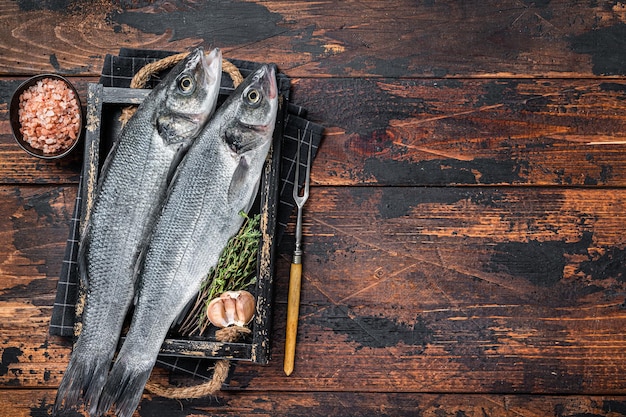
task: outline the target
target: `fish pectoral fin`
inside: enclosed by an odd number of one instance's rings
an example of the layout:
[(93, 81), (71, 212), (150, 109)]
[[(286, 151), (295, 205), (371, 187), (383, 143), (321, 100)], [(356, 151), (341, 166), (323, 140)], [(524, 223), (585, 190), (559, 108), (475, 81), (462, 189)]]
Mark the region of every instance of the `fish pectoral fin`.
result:
[(189, 144), (180, 144), (173, 159), (166, 177), (167, 184), (170, 184), (174, 179), (178, 170), (179, 165), (186, 153), (189, 148)]
[(173, 127), (177, 120), (170, 114), (166, 113), (166, 114), (156, 117), (156, 129), (158, 133), (165, 143), (169, 143), (176, 139), (176, 132)]
[(133, 290), (134, 294), (133, 301), (133, 305), (137, 305), (139, 291), (140, 281), (139, 277), (141, 273), (143, 262), (147, 249), (144, 241), (143, 248), (140, 252), (135, 260), (134, 264), (133, 279)]
[(245, 156), (240, 156), (238, 164), (232, 176), (228, 191), (228, 201), (230, 202), (234, 200), (237, 196), (241, 194), (241, 190), (247, 186), (247, 180), (249, 169), (249, 165), (247, 160)]
[(88, 243), (86, 242), (88, 241), (85, 237), (81, 237), (79, 244), (79, 249), (77, 255), (77, 261), (80, 280), (84, 288), (88, 288), (89, 280), (88, 281), (87, 267), (86, 256)]

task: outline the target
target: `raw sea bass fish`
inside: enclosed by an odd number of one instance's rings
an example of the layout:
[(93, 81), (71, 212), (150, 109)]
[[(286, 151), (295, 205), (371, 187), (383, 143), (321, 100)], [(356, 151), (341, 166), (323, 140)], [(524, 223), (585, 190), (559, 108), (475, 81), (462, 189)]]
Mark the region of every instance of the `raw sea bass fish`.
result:
[(278, 106), (275, 72), (273, 67), (263, 66), (244, 81), (218, 110), (180, 164), (150, 241), (140, 271), (138, 297), (130, 329), (117, 357), (100, 399), (98, 412), (104, 415), (114, 403), (117, 416), (130, 417), (139, 403), (144, 387), (154, 365), (162, 343), (172, 323), (199, 289), (203, 279), (216, 263), (229, 238), (237, 233), (243, 222), (241, 211), (247, 212), (255, 199), (262, 170), (271, 144)]
[(81, 277), (87, 289), (82, 329), (56, 396), (55, 411), (77, 406), (81, 398), (92, 415), (96, 411), (97, 402), (109, 372), (123, 322), (134, 294), (137, 259), (147, 239), (147, 233), (153, 225), (165, 196), (171, 173), (192, 141), (197, 137), (215, 109), (221, 80), (221, 52), (216, 49), (206, 57), (202, 49), (196, 49), (174, 68), (149, 94), (125, 126), (104, 163), (94, 203), (81, 239), (78, 260)]

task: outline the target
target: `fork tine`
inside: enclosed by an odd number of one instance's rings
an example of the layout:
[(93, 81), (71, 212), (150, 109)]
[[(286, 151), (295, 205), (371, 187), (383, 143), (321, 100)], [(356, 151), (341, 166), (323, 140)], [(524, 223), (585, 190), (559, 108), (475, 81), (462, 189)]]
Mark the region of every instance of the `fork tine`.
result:
[(301, 141), (302, 141), (301, 137), (301, 133), (299, 129), (298, 130), (297, 147), (295, 167), (295, 174), (293, 190), (293, 197), (297, 205), (299, 194), (299, 181), (300, 161)]
[(295, 173), (293, 195), (294, 200), (297, 206), (301, 208), (308, 198), (309, 194), (312, 153), (312, 131), (310, 134), (308, 145), (305, 180), (301, 191), (300, 188), (299, 178), (301, 167), (300, 161), (301, 159), (301, 146), (304, 138), (300, 136), (300, 131), (298, 131), (298, 142), (295, 167)]
[(308, 198), (309, 192), (310, 182), (310, 178), (312, 151), (312, 146), (313, 148), (312, 139), (313, 141), (312, 135), (312, 131), (310, 131), (310, 133), (308, 145), (307, 166), (306, 171), (306, 176), (305, 183), (304, 194), (303, 196), (305, 200)]

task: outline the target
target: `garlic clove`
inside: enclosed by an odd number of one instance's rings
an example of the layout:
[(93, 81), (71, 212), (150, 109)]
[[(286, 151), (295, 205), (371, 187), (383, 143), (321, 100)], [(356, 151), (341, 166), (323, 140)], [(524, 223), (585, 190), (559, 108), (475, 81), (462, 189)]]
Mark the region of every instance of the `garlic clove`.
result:
[(219, 298), (214, 298), (209, 304), (207, 308), (207, 316), (210, 322), (215, 326), (221, 328), (227, 327), (228, 323), (226, 317), (223, 300)]
[(223, 328), (232, 325), (242, 326), (250, 322), (255, 312), (256, 303), (253, 295), (246, 291), (227, 291), (209, 303), (207, 310), (207, 315), (211, 323), (217, 327)]
[(243, 326), (249, 323), (252, 319), (254, 315), (256, 306), (255, 298), (249, 292), (245, 291), (240, 291), (236, 304), (237, 316), (237, 321), (235, 324), (239, 326)]
[(221, 295), (220, 298), (222, 300), (224, 308), (226, 322), (230, 324), (234, 324), (237, 320), (237, 313), (236, 304), (237, 296), (233, 297), (228, 293), (232, 292), (226, 292)]

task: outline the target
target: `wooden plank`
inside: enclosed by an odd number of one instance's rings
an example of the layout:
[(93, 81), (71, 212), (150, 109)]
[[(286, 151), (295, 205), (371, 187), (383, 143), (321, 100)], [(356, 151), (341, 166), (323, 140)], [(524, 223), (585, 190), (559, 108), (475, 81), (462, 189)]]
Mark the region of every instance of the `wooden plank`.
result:
[(261, 61), (272, 60), (293, 76), (305, 76), (462, 77), (590, 77), (600, 75), (625, 75), (622, 39), (626, 33), (626, 13), (621, 3), (577, 1), (521, 2), (514, 0), (417, 2), (406, 0), (396, 1), (391, 5), (374, 1), (346, 2), (334, 0), (314, 2), (264, 1), (239, 2), (234, 0), (208, 4), (164, 2), (84, 2), (79, 5), (47, 2), (35, 8), (34, 3), (2, 0), (0, 24), (0, 74), (30, 74), (53, 71), (68, 75), (96, 75), (105, 53), (116, 53), (122, 47), (174, 50), (181, 51), (195, 45), (220, 46), (228, 56)]
[[(314, 188), (306, 213), (304, 281), (296, 370), (289, 380), (291, 389), (322, 387), (329, 390), (382, 391), (463, 392), (621, 393), (624, 385), (622, 379), (626, 340), (622, 331), (626, 318), (624, 282), (620, 268), (624, 255), (622, 190), (500, 189), (375, 189), (350, 187), (346, 189)], [(262, 372), (239, 366), (231, 381), (244, 381), (247, 389), (281, 389), (279, 366)], [(279, 263), (276, 317), (284, 317), (286, 265)], [(273, 354), (282, 357), (283, 322), (277, 321)]]
[(0, 295), (0, 349), (2, 356), (1, 378), (4, 386), (47, 386), (52, 374), (58, 375), (66, 367), (70, 344), (58, 345), (59, 339), (48, 337), (48, 328), (60, 270), (76, 193), (76, 187), (0, 187), (0, 211), (4, 214), (0, 219)]
[[(311, 119), (328, 127), (313, 173), (314, 188), (305, 212), (304, 275), (296, 368), (289, 379), (282, 374), (285, 305), (292, 238), (288, 232), (278, 254), (271, 360), (267, 366), (236, 363), (223, 392), (218, 397), (180, 402), (146, 395), (137, 415), (262, 415), (281, 416), (380, 415), (625, 416), (626, 280), (622, 272), (626, 248), (623, 232), (626, 185), (624, 96), (626, 89), (623, 40), (626, 35), (626, 8), (621, 2), (553, 1), (382, 2), (325, 0), (313, 2), (268, 1), (180, 2), (32, 2), (0, 0), (0, 213), (0, 415), (48, 416), (70, 353), (70, 340), (48, 336), (47, 329), (83, 155), (59, 162), (40, 161), (23, 154), (10, 135), (7, 104), (12, 91), (26, 75), (52, 71), (69, 76), (86, 98), (86, 82), (96, 80), (106, 53), (116, 54), (123, 47), (181, 51), (196, 45), (219, 46), (227, 57), (275, 63), (294, 80), (293, 102), (307, 107)], [(174, 384), (192, 382), (158, 368), (154, 379)]]
[[(283, 391), (602, 394), (621, 395), (626, 382), (626, 301), (626, 282), (621, 269), (626, 251), (622, 228), (626, 220), (626, 189), (477, 188), (314, 187), (305, 211), (304, 238), (304, 278), (295, 373), (287, 379), (281, 370), (289, 255), (293, 244), (288, 233), (279, 252), (272, 343), (272, 359), (268, 366), (237, 364), (230, 380), (230, 390)], [(0, 244), (0, 302), (0, 349), (6, 357), (0, 386), (53, 387), (59, 383), (69, 352), (69, 341), (47, 336), (47, 327), (65, 236), (74, 189), (61, 187), (1, 187), (0, 193), (5, 219)]]
[[(331, 392), (297, 393), (222, 392), (216, 397), (193, 400), (167, 400), (160, 397), (145, 396), (135, 415), (144, 417), (175, 416), (235, 416), (239, 417), (254, 416), (281, 417), (371, 416), (487, 416), (516, 417), (520, 416), (537, 417), (550, 415), (607, 417), (622, 416), (626, 414), (626, 396), (505, 396), (483, 395), (444, 395), (401, 393), (335, 393)], [(0, 413), (17, 417), (47, 416), (51, 413), (55, 392), (51, 390), (5, 390), (0, 390)], [(74, 412), (73, 416), (86, 415)]]
[(0, 210), (3, 214), (0, 218), (0, 238), (2, 242), (0, 246), (0, 290), (3, 291), (2, 301), (25, 302), (44, 307), (52, 305), (57, 276), (60, 271), (65, 245), (69, 230), (69, 223), (72, 216), (74, 200), (76, 195), (76, 187), (45, 187), (41, 186), (25, 187), (10, 186), (12, 187), (0, 187)]
[[(621, 109), (626, 93), (626, 80), (472, 80), (360, 79), (336, 78), (332, 79), (294, 79), (293, 102), (309, 109), (309, 118), (326, 126), (327, 132), (313, 168), (312, 179), (315, 184), (340, 186), (365, 184), (380, 185), (531, 185), (626, 186), (626, 116)], [(7, 112), (0, 107), (0, 169), (0, 183), (75, 183), (78, 177), (80, 149), (75, 154), (76, 159), (60, 162), (39, 161), (20, 150), (10, 134)], [(8, 97), (17, 85), (17, 80), (2, 80), (0, 91)], [(83, 99), (86, 103), (86, 84), (89, 78), (73, 78)]]
[(483, 185), (506, 184), (529, 185), (624, 185), (625, 174), (626, 116), (622, 110), (626, 89), (626, 83), (622, 81), (610, 82), (591, 80), (479, 80), (299, 79), (295, 81), (293, 101), (307, 108), (311, 119), (319, 121), (327, 127), (327, 133), (314, 166), (312, 176), (315, 183), (327, 185), (357, 185), (365, 183), (383, 185)]

